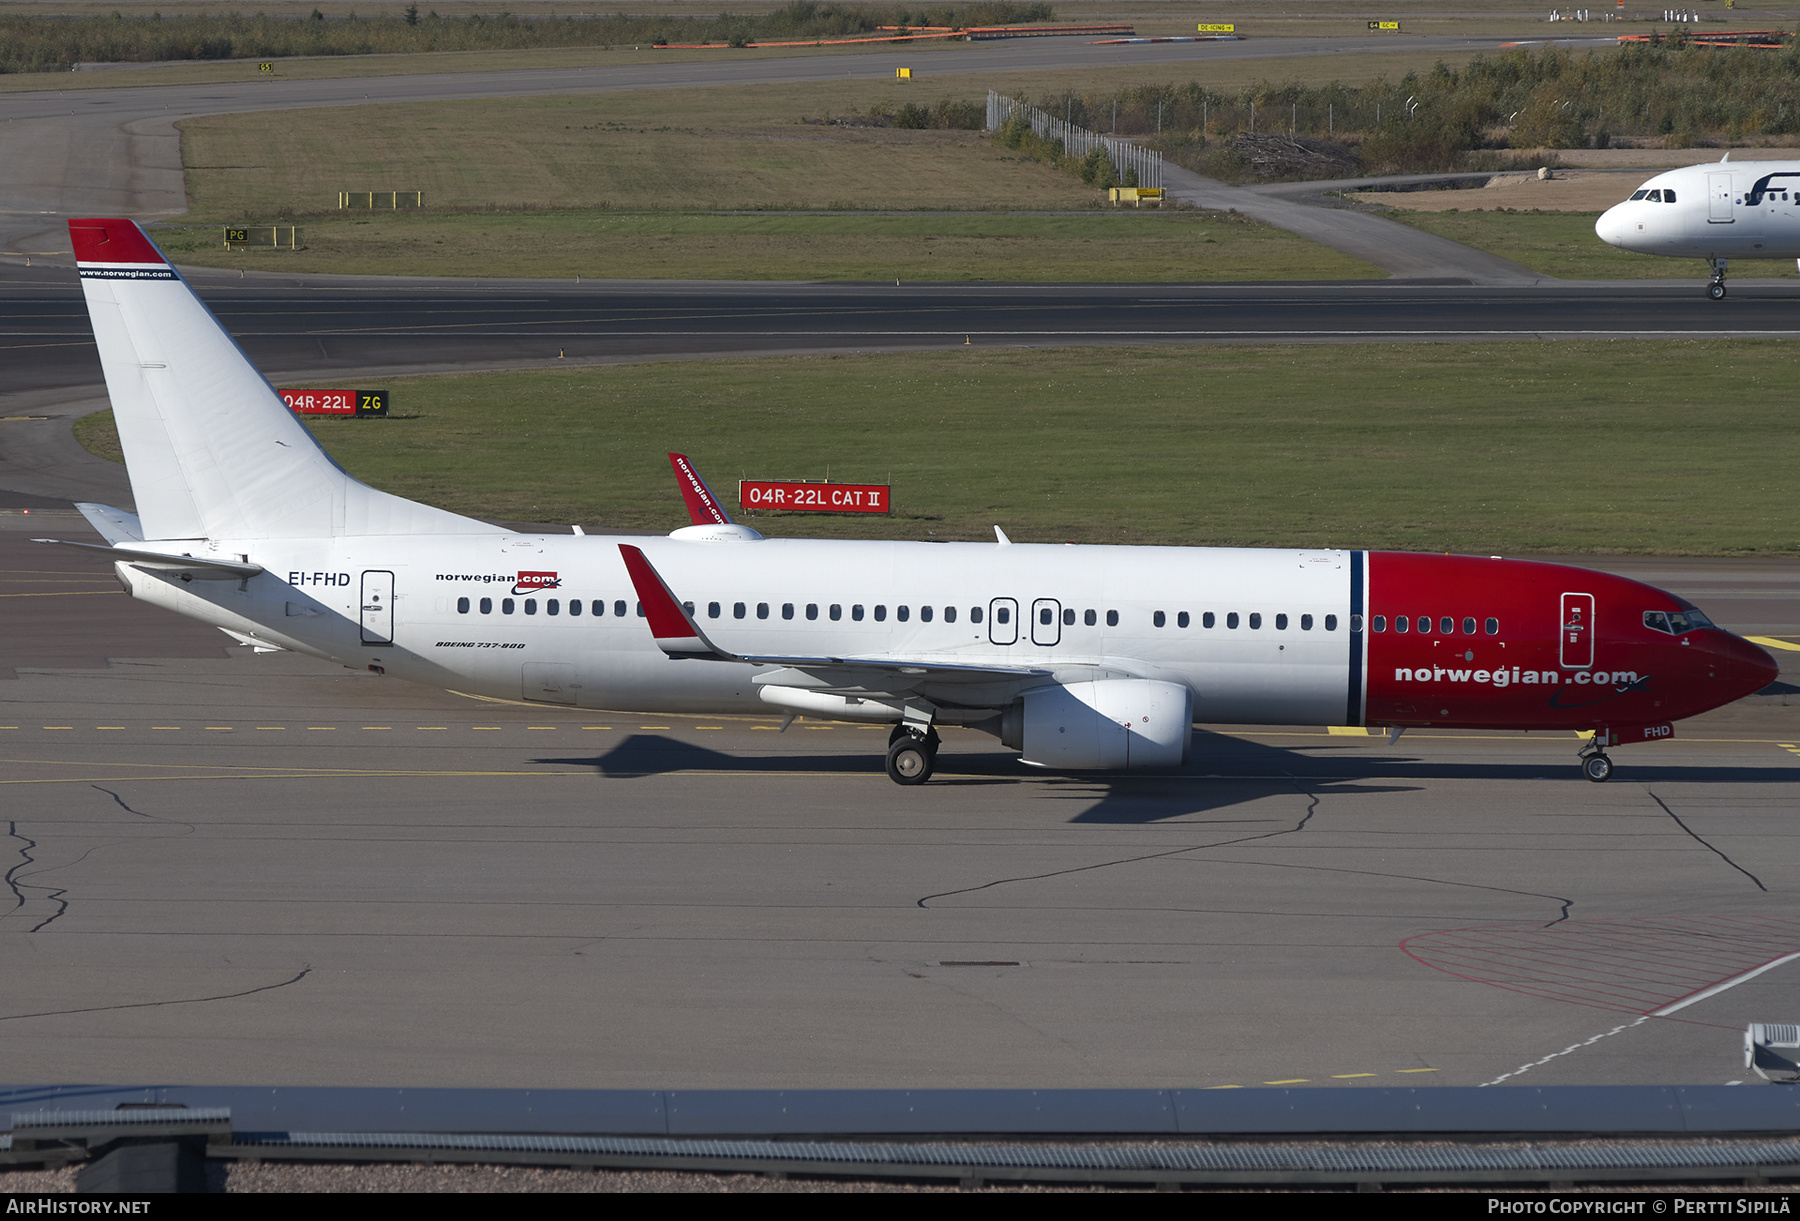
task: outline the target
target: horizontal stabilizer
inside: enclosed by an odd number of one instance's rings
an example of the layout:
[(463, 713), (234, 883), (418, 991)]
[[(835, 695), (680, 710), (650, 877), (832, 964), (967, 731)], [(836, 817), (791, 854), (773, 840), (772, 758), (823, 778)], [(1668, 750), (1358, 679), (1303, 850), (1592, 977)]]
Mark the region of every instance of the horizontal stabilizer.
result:
[(77, 503), (75, 507), (108, 543), (141, 542), (145, 538), (138, 515), (109, 506), (92, 503)]
[(260, 574), (265, 569), (253, 563), (157, 552), (143, 548), (112, 546), (51, 539), (32, 539), (36, 543), (58, 545), (101, 554), (116, 563), (127, 563), (150, 572), (192, 580), (245, 580)]

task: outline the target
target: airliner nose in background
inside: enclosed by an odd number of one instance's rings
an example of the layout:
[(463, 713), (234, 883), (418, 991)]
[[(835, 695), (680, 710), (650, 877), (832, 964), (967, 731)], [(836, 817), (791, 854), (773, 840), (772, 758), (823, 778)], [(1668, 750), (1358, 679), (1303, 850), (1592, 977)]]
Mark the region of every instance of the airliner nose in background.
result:
[(930, 778), (943, 723), (992, 731), (1028, 765), (1068, 770), (1174, 767), (1187, 759), (1193, 723), (1592, 730), (1581, 767), (1596, 782), (1612, 773), (1606, 746), (1670, 738), (1674, 723), (1764, 688), (1777, 672), (1767, 653), (1717, 627), (1686, 600), (1622, 577), (1539, 562), (1359, 551), (1013, 545), (997, 527), (992, 544), (773, 540), (729, 519), (685, 459), (672, 454), (693, 521), (662, 538), (524, 534), (408, 501), (359, 483), (334, 464), (157, 249), (129, 219), (71, 220), (70, 231), (137, 508), (78, 505), (108, 545), (65, 543), (107, 556), (131, 595), (211, 624), (259, 651), (290, 650), (457, 691), (574, 707), (685, 713), (777, 713), (892, 725), (886, 769), (902, 785)]
[(1725, 274), (1730, 259), (1800, 259), (1800, 161), (1728, 163), (1729, 152), (1719, 162), (1696, 165), (1658, 175), (1641, 185), (1628, 199), (1605, 212), (1596, 222), (1595, 233), (1605, 242), (1623, 249), (1668, 257), (1703, 259), (1713, 271), (1706, 292), (1715, 301), (1726, 297)]

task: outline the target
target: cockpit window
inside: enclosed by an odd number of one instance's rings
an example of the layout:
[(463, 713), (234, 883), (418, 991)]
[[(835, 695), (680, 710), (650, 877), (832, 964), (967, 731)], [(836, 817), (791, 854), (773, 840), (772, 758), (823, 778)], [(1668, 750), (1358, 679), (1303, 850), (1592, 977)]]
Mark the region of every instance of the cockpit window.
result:
[(1651, 630), (1673, 635), (1680, 635), (1689, 631), (1716, 626), (1704, 614), (1696, 610), (1690, 610), (1686, 612), (1645, 612), (1643, 616), (1644, 625)]
[(1663, 202), (1668, 203), (1673, 203), (1677, 202), (1676, 193), (1673, 189), (1665, 189), (1663, 192)]
[(1647, 190), (1640, 190), (1630, 195), (1630, 201), (1637, 201), (1645, 199), (1649, 193)]
[(1662, 193), (1660, 189), (1658, 190), (1653, 190), (1648, 193), (1647, 200), (1650, 202), (1662, 202)]

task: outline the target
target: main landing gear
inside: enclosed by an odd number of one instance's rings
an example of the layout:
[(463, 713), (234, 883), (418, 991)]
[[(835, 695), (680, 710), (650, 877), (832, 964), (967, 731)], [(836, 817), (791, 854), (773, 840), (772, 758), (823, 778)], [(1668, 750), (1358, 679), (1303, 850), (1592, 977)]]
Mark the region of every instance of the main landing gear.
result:
[(1728, 263), (1727, 259), (1709, 259), (1708, 262), (1712, 269), (1713, 274), (1706, 291), (1710, 299), (1714, 301), (1723, 300), (1727, 294), (1725, 282), (1725, 275)]
[(1612, 762), (1601, 746), (1590, 741), (1580, 752), (1581, 767), (1584, 774), (1591, 782), (1602, 783), (1609, 779), (1613, 770)]
[(902, 785), (921, 785), (930, 778), (935, 768), (935, 758), (941, 739), (933, 726), (920, 731), (917, 727), (902, 723), (891, 732), (885, 768), (892, 781)]

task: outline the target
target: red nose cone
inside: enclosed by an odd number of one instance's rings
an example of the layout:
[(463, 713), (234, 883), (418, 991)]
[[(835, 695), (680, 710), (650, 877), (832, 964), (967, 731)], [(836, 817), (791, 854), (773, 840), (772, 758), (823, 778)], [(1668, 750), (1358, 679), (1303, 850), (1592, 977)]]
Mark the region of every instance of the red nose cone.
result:
[(1725, 662), (1722, 677), (1737, 691), (1732, 698), (1741, 698), (1761, 690), (1777, 680), (1780, 667), (1767, 651), (1736, 635), (1720, 632), (1715, 640), (1709, 641), (1709, 648)]

